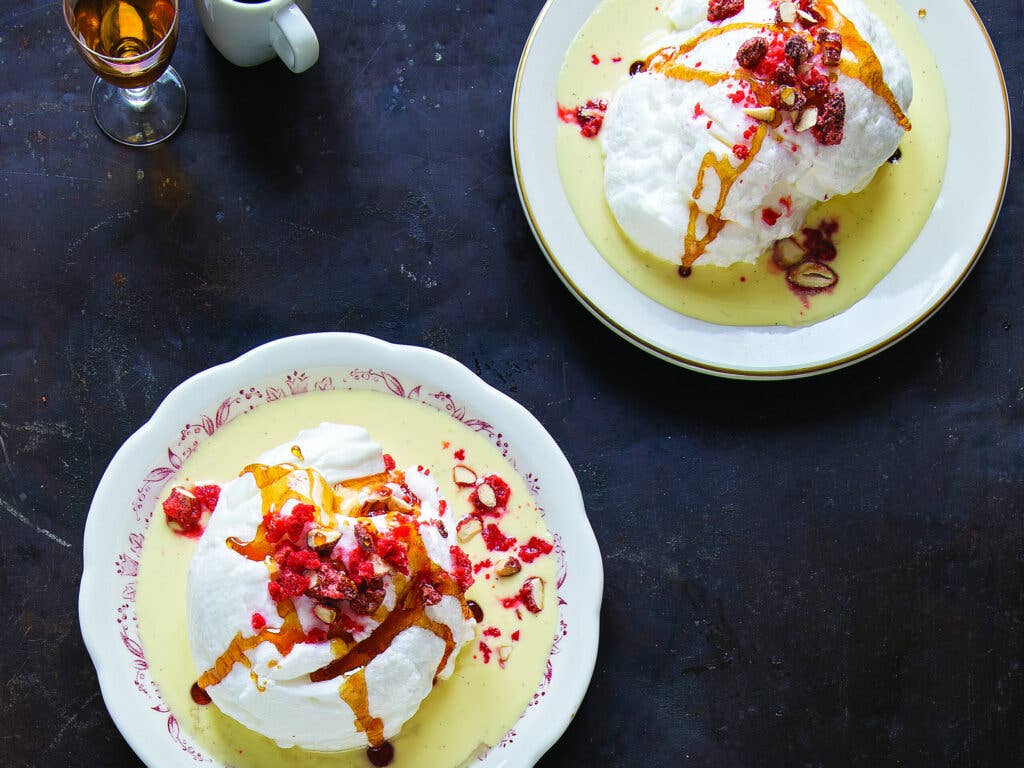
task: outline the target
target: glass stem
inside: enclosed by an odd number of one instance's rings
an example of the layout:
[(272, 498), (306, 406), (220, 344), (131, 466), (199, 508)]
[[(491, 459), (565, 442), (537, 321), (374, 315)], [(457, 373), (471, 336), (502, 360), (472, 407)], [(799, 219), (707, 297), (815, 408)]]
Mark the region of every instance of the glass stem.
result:
[(125, 99), (129, 105), (136, 109), (141, 109), (146, 107), (152, 98), (153, 94), (153, 85), (142, 86), (144, 87), (121, 89)]

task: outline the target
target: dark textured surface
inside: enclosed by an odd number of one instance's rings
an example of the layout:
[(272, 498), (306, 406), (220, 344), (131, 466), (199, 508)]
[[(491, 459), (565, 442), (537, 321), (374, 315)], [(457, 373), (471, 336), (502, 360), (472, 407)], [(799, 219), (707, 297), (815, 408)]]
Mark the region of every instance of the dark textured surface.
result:
[[(251, 72), (231, 68), (208, 46), (189, 5), (175, 64), (189, 85), (192, 108), (181, 136), (153, 152), (123, 150), (102, 138), (88, 111), (89, 72), (68, 43), (57, 4), (35, 0), (0, 0), (0, 617), (0, 762), (5, 766), (139, 765), (106, 713), (77, 628), (76, 603), (85, 512), (101, 472), (118, 446), (183, 378), (273, 338), (306, 331), (349, 330), (432, 347), (455, 357), (532, 410), (558, 440), (578, 472), (608, 571), (601, 652), (591, 690), (575, 721), (541, 766), (1007, 766), (1024, 764), (1024, 463), (1024, 281), (1018, 236), (1024, 179), (1013, 179), (994, 239), (972, 278), (939, 315), (897, 348), (847, 371), (810, 381), (770, 385), (723, 382), (671, 368), (635, 350), (599, 325), (565, 291), (534, 245), (517, 201), (507, 150), (508, 102), (519, 51), (541, 3), (321, 1), (313, 16), (324, 46), (320, 64), (300, 78), (274, 63)], [(981, 4), (1006, 70), (1014, 110), (1021, 109), (1024, 11), (1020, 0)]]

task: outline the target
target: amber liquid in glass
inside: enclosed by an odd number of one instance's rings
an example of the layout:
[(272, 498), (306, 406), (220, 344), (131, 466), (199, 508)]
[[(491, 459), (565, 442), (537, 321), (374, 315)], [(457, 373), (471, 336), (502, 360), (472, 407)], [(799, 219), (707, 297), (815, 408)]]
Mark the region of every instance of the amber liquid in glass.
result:
[[(73, 14), (74, 30), (79, 40), (93, 55), (86, 54), (85, 59), (99, 76), (123, 88), (138, 88), (149, 84), (160, 76), (169, 62), (176, 42), (175, 5), (167, 0), (76, 0)], [(154, 50), (168, 34), (174, 37), (147, 58), (146, 53)]]

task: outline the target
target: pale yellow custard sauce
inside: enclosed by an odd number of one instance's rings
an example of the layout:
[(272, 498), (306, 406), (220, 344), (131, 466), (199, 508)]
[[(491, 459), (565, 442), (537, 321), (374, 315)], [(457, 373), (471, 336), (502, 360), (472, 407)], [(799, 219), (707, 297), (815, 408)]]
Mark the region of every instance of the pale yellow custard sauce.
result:
[[(456, 487), (452, 475), (455, 464), (467, 465), (481, 477), (496, 473), (512, 487), (507, 513), (499, 520), (502, 533), (524, 543), (534, 536), (553, 541), (524, 481), (488, 439), (425, 404), (371, 391), (338, 391), (303, 394), (266, 404), (228, 423), (199, 447), (167, 485), (148, 530), (141, 557), (137, 593), (139, 631), (150, 670), (164, 700), (185, 731), (206, 755), (237, 768), (360, 768), (371, 765), (364, 750), (330, 754), (283, 748), (223, 715), (214, 704), (202, 706), (194, 702), (189, 691), (202, 671), (194, 667), (186, 635), (186, 573), (197, 541), (174, 533), (165, 523), (159, 504), (177, 483), (227, 483), (262, 452), (293, 439), (300, 430), (331, 422), (363, 426), (400, 467), (420, 464), (430, 469), (458, 521), (472, 511), (467, 489)], [(465, 596), (484, 611), (475, 639), (462, 649), (450, 679), (440, 681), (392, 742), (395, 753), (392, 767), (453, 768), (471, 763), (482, 752), (501, 741), (539, 691), (558, 624), (556, 555), (548, 553), (529, 563), (515, 576), (499, 577), (490, 566), (481, 569)], [(543, 609), (537, 614), (502, 607), (501, 598), (515, 595), (527, 577), (539, 576), (545, 583)], [(452, 531), (451, 540), (461, 546), (475, 565), (490, 558), (496, 565), (502, 553), (488, 552), (481, 535), (461, 543)], [(489, 645), (490, 659), (486, 664), (479, 643)], [(482, 635), (485, 628), (496, 628), (501, 638)], [(497, 648), (503, 645), (512, 649), (499, 661)], [(454, 457), (458, 450), (465, 451), (463, 461)]]
[[(908, 115), (913, 127), (901, 142), (902, 159), (896, 164), (884, 164), (869, 185), (858, 194), (833, 199), (812, 209), (805, 226), (814, 227), (826, 220), (836, 219), (840, 227), (833, 240), (839, 255), (830, 265), (839, 275), (839, 282), (828, 291), (811, 295), (791, 292), (784, 274), (765, 253), (753, 264), (745, 263), (724, 267), (694, 265), (690, 277), (679, 277), (678, 268), (636, 248), (619, 227), (604, 197), (603, 168), (600, 138), (584, 138), (576, 125), (559, 122), (556, 139), (559, 169), (567, 196), (585, 233), (607, 262), (639, 291), (676, 312), (713, 323), (738, 326), (803, 325), (819, 322), (848, 308), (868, 294), (912, 245), (933, 210), (945, 174), (949, 129), (945, 91), (935, 62), (916, 26), (927, 21), (909, 16), (894, 0), (865, 0), (867, 6), (881, 19), (908, 60), (913, 78), (914, 96)], [(609, 99), (627, 75), (631, 63), (643, 57), (652, 42), (672, 28), (656, 0), (605, 0), (587, 21), (568, 50), (557, 85), (557, 102), (568, 107), (586, 103), (590, 99)]]

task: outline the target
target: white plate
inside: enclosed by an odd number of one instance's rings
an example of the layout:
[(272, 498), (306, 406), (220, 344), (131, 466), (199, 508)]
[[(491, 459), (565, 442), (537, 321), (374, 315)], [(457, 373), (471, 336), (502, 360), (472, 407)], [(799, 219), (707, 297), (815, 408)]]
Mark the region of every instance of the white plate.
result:
[[(915, 243), (885, 278), (862, 301), (831, 319), (803, 328), (719, 326), (676, 313), (638, 291), (605, 261), (581, 229), (564, 191), (556, 162), (556, 81), (569, 44), (601, 0), (547, 0), (526, 43), (512, 96), (511, 149), (520, 196), (530, 225), (546, 257), (565, 284), (588, 309), (619, 335), (658, 357), (694, 370), (734, 378), (789, 378), (815, 374), (849, 365), (883, 350), (916, 329), (946, 302), (969, 274), (989, 237), (1003, 199), (1010, 159), (1010, 124), (1005, 82), (992, 44), (969, 0), (949, 0), (928, 4), (928, 19), (919, 26), (936, 60), (947, 91), (951, 128), (947, 173), (935, 209)], [(922, 0), (897, 0), (904, 9), (916, 16)]]
[(264, 403), (323, 389), (370, 389), (424, 402), (491, 439), (524, 477), (557, 543), (560, 625), (540, 693), (505, 739), (478, 762), (481, 768), (533, 766), (568, 726), (588, 687), (596, 659), (603, 574), (600, 552), (585, 512), (579, 485), (564, 455), (539, 422), (521, 406), (488, 385), (455, 360), (426, 349), (394, 345), (365, 336), (336, 332), (286, 338), (261, 346), (234, 361), (197, 374), (173, 390), (150, 419), (117, 452), (96, 490), (85, 527), (84, 569), (79, 598), (80, 622), (85, 642), (97, 670), (104, 701), (116, 725), (140, 758), (151, 768), (221, 764), (203, 754), (201, 746), (191, 741), (163, 702), (149, 674), (135, 614), (135, 586), (139, 553), (160, 490), (197, 446), (232, 419)]

